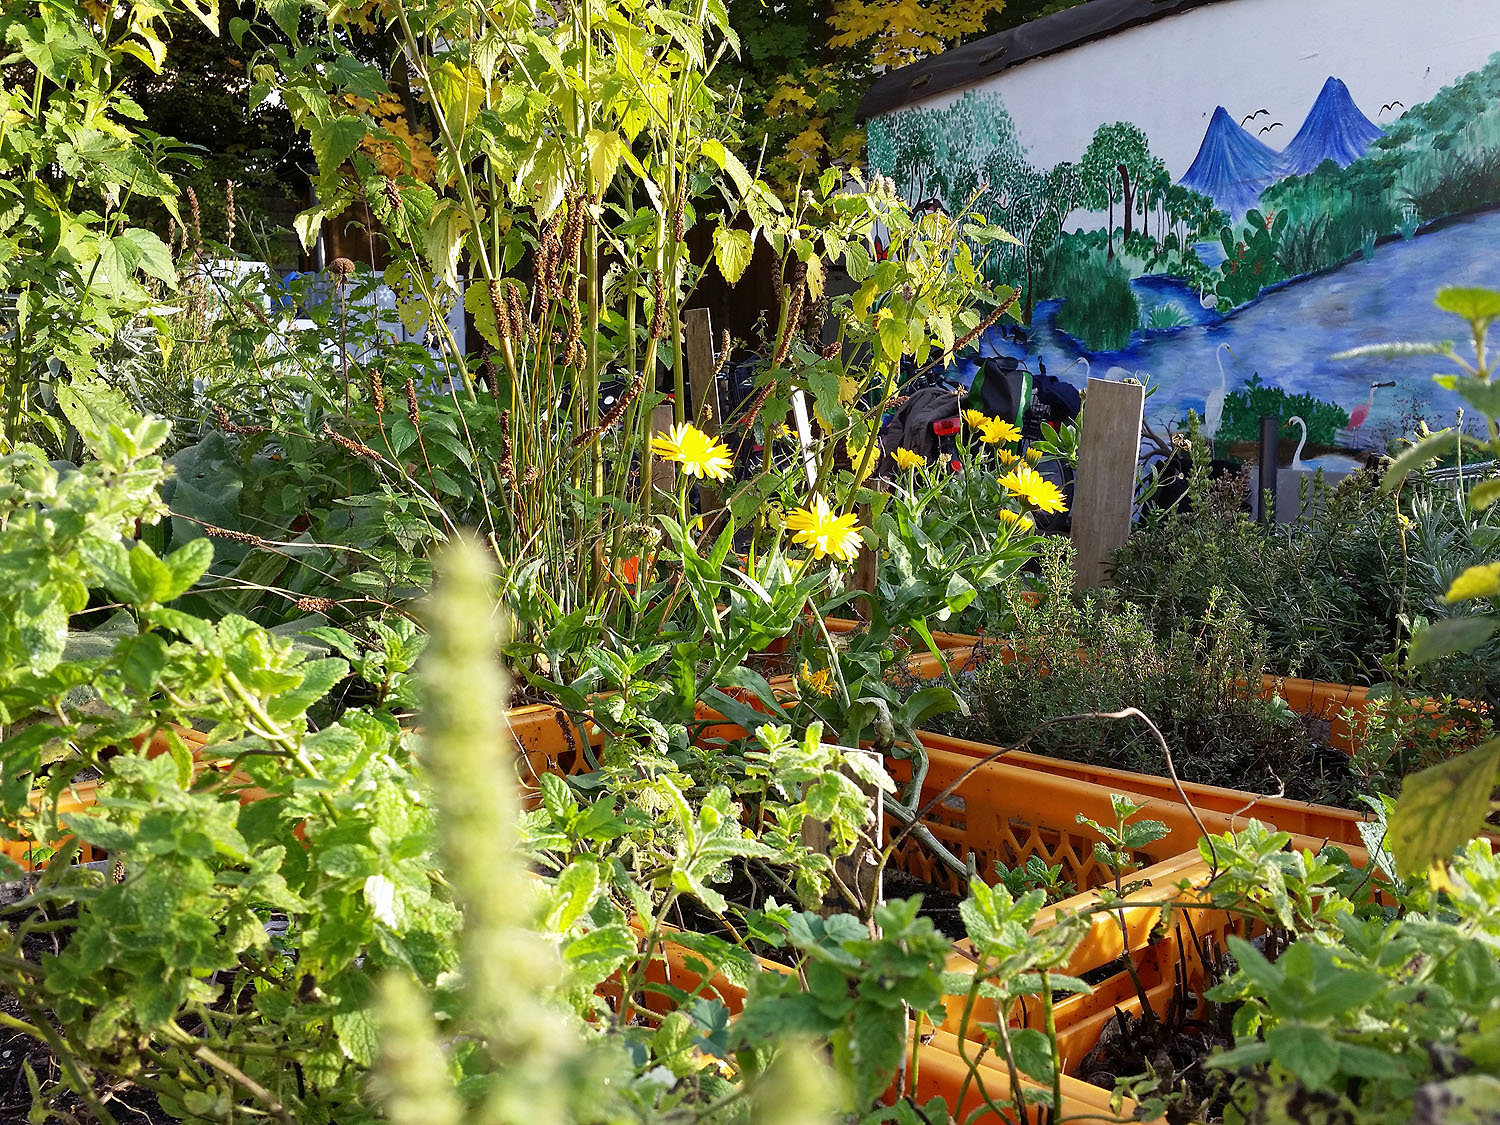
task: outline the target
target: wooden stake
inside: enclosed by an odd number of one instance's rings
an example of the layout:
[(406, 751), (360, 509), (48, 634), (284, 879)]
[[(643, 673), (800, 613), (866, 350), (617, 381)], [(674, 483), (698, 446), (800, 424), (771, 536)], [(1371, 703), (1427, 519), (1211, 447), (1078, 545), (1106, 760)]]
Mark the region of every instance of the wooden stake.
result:
[(1081, 591), (1104, 585), (1111, 552), (1124, 543), (1130, 534), (1141, 439), (1145, 388), (1139, 384), (1088, 378), (1072, 513), (1072, 540), (1076, 551), (1075, 588)]
[[(669, 493), (675, 491), (676, 481), (676, 462), (654, 457), (651, 461), (651, 479), (655, 486)], [(672, 403), (665, 403), (652, 408), (651, 425), (653, 435), (667, 435), (674, 424), (674, 409)]]
[[(718, 390), (714, 376), (716, 368), (710, 314), (707, 308), (685, 310), (683, 318), (687, 370), (696, 425), (711, 438), (719, 436), (721, 423)], [(705, 516), (719, 507), (719, 492), (700, 482), (699, 491), (701, 511)]]

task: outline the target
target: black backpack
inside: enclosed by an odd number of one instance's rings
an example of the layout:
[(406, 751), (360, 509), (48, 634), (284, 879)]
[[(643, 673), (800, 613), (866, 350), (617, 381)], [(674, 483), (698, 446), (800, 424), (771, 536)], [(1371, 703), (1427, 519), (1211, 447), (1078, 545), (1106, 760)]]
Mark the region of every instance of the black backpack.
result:
[(976, 372), (969, 390), (967, 405), (989, 416), (1010, 422), (1024, 431), (1027, 409), (1033, 397), (1033, 376), (1010, 355), (987, 358)]

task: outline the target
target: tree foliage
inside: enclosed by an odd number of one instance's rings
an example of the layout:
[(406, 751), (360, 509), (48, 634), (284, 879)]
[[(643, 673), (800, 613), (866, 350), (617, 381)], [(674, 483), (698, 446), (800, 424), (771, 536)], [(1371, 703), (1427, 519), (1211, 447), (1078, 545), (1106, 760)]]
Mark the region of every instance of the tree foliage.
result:
[(1080, 0), (952, 0), (938, 5), (914, 0), (791, 0), (773, 5), (761, 0), (730, 0), (731, 22), (742, 43), (740, 58), (728, 62), (723, 73), (742, 88), (745, 105), (761, 111), (747, 113), (747, 144), (764, 147), (766, 175), (784, 188), (801, 176), (832, 165), (858, 164), (866, 137), (853, 116), (862, 94), (881, 73), (939, 54), (975, 37), (995, 33), (1077, 4)]

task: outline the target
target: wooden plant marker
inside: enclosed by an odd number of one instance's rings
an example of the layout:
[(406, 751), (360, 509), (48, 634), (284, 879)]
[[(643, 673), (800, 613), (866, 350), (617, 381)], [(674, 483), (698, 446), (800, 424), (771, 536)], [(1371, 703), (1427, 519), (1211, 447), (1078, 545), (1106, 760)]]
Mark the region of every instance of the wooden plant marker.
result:
[[(883, 880), (879, 876), (879, 844), (862, 843), (850, 854), (835, 861), (834, 871), (847, 888), (861, 899), (862, 908), (874, 903), (883, 903)], [(869, 840), (878, 841), (884, 839), (884, 804), (880, 791), (855, 778), (869, 801), (874, 815), (873, 820), (865, 829)], [(803, 821), (801, 832), (802, 843), (811, 849), (826, 855), (831, 849), (831, 839), (826, 822), (809, 819)], [(840, 895), (836, 906), (826, 903), (818, 912), (825, 917), (833, 913), (847, 912), (848, 906)], [(881, 764), (880, 755), (873, 750), (859, 749), (856, 753), (869, 755)], [(846, 776), (856, 776), (845, 766)], [(836, 889), (830, 899), (839, 894)]]
[(1130, 534), (1142, 429), (1145, 389), (1143, 385), (1092, 378), (1088, 378), (1072, 511), (1072, 541), (1076, 550), (1075, 589), (1082, 591), (1104, 586), (1110, 553), (1124, 543)]

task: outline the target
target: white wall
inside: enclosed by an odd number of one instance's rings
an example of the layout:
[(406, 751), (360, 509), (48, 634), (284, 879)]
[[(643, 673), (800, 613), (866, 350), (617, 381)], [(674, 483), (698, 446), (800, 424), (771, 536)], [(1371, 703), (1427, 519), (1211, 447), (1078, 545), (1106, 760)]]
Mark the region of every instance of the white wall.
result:
[[(1245, 126), (1255, 135), (1271, 121), (1284, 124), (1259, 138), (1277, 150), (1291, 141), (1328, 76), (1343, 78), (1360, 109), (1379, 126), (1394, 121), (1402, 109), (1380, 110), (1395, 100), (1409, 106), (1426, 100), (1459, 75), (1478, 69), (1500, 48), (1500, 0), (1223, 0), (1011, 68), (976, 87), (999, 90), (1034, 165), (1047, 166), (1082, 155), (1099, 124), (1128, 120), (1142, 128), (1176, 180), (1192, 162), (1216, 105), (1223, 105), (1238, 120), (1264, 107), (1270, 113)], [(972, 85), (918, 103), (938, 108), (951, 103)]]

